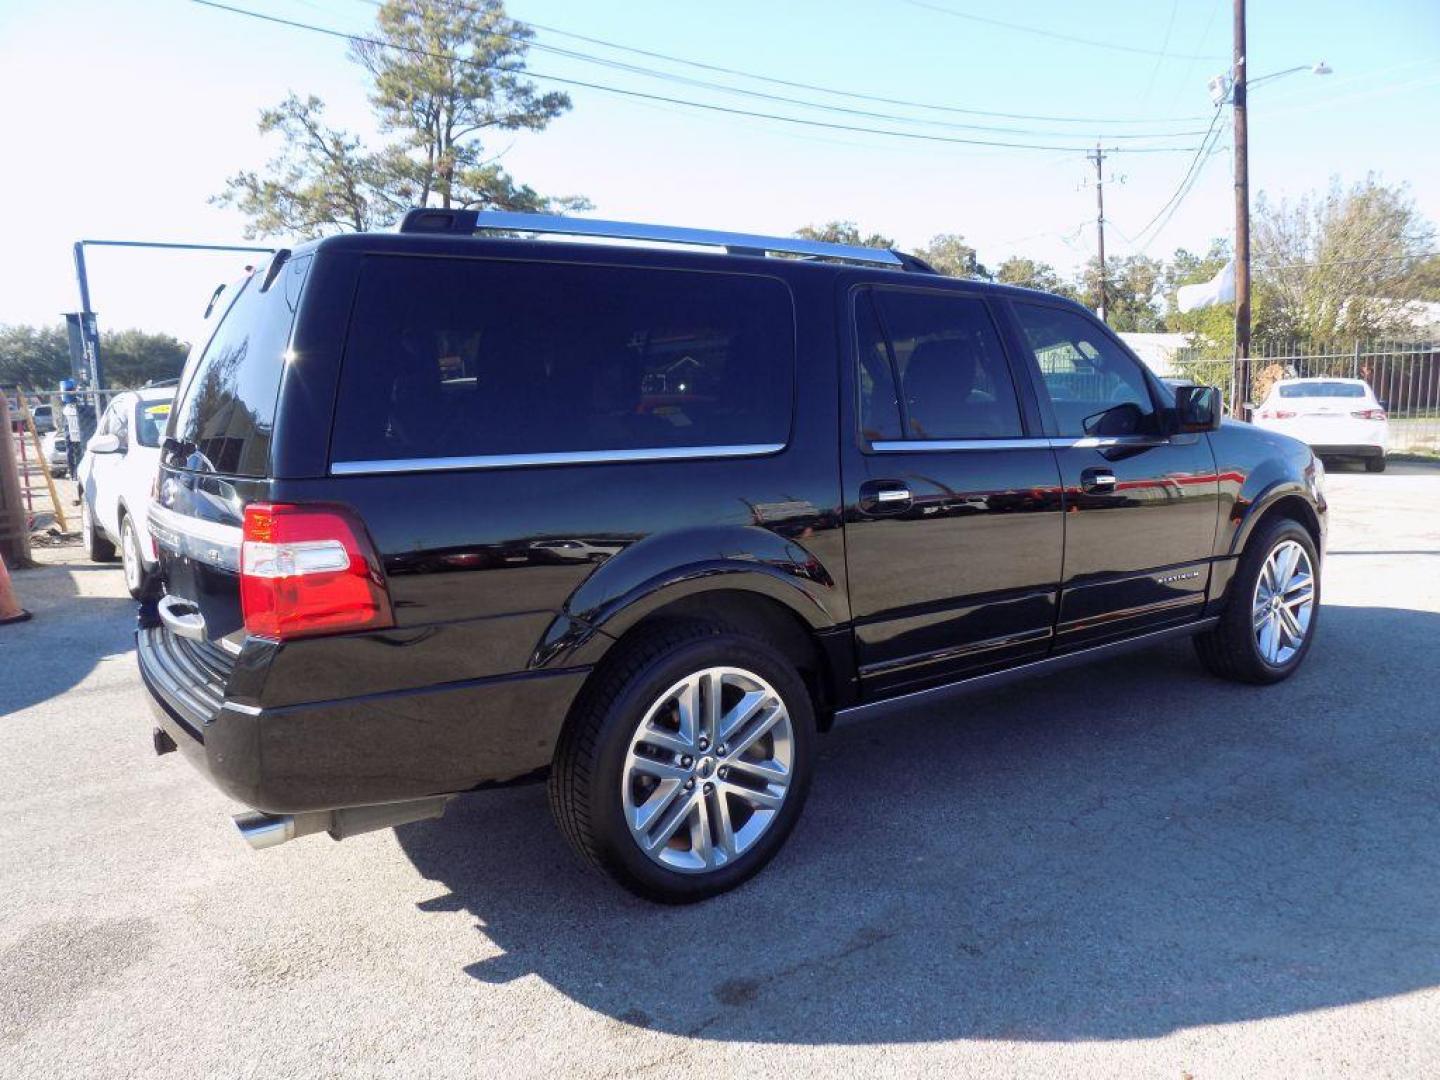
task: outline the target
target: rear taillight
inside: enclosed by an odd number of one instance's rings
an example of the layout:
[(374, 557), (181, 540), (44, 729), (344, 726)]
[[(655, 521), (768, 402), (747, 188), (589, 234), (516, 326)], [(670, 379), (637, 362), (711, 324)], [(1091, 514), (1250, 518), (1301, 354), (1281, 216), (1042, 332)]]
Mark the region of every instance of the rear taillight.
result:
[(1355, 418), (1369, 420), (1386, 420), (1386, 414), (1384, 410), (1380, 408), (1368, 408), (1362, 410), (1352, 411), (1351, 416)]
[(1286, 419), (1293, 418), (1297, 415), (1294, 411), (1282, 410), (1267, 410), (1260, 411), (1259, 418), (1270, 419)]
[(337, 507), (252, 503), (245, 509), (240, 581), (242, 610), (246, 629), (249, 634), (282, 639), (393, 626), (393, 611), (378, 561), (361, 524), (352, 513)]

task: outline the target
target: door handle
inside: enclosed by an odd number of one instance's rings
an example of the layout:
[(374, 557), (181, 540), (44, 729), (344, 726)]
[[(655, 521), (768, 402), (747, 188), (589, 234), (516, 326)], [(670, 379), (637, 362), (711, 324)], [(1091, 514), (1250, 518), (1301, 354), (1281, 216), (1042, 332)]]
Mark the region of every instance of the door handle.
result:
[(1102, 468), (1086, 468), (1081, 475), (1081, 484), (1082, 490), (1088, 493), (1109, 493), (1115, 490), (1117, 482), (1115, 475), (1111, 470)]
[(877, 515), (901, 513), (913, 504), (913, 497), (907, 485), (903, 481), (889, 480), (866, 481), (860, 488), (859, 506), (861, 510), (868, 514)]

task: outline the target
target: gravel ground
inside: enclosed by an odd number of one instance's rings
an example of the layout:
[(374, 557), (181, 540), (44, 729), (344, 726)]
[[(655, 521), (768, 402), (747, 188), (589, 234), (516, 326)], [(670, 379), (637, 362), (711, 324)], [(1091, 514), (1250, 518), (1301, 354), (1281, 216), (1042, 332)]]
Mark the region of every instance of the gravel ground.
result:
[(118, 570), (81, 563), (76, 548), (36, 551), (46, 565), (14, 576), (35, 621), (0, 632), (0, 1077), (557, 1076), (796, 1075), (999, 1076), (1418, 1076), (1440, 1072), (1440, 714), (1432, 684), (1440, 625), (1440, 469), (1396, 465), (1384, 476), (1339, 469), (1331, 474), (1332, 531), (1319, 636), (1306, 668), (1287, 684), (1258, 691), (1205, 677), (1183, 643), (966, 700), (947, 709), (846, 729), (826, 739), (808, 812), (780, 858), (752, 885), (706, 905), (674, 911), (635, 901), (577, 867), (551, 826), (540, 787), (464, 797), (444, 819), (334, 843), (322, 837), (252, 854), (232, 831), (228, 804), (177, 756), (153, 757)]

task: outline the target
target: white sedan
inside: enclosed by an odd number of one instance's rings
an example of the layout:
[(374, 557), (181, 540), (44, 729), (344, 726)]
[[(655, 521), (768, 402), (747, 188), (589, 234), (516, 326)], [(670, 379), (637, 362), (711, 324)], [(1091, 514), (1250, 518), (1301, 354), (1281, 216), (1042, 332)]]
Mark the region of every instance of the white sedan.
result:
[(1275, 384), (1262, 404), (1254, 412), (1253, 421), (1257, 426), (1295, 437), (1307, 443), (1318, 457), (1361, 458), (1369, 472), (1382, 472), (1385, 468), (1389, 437), (1386, 410), (1364, 379), (1318, 377), (1282, 380)]
[(148, 528), (146, 508), (158, 469), (161, 443), (175, 393), (174, 387), (137, 390), (118, 395), (106, 410), (88, 444), (77, 470), (80, 497), (83, 540), (90, 558), (98, 562), (113, 560), (118, 546), (122, 560), (127, 588), (138, 600), (154, 589), (157, 555)]

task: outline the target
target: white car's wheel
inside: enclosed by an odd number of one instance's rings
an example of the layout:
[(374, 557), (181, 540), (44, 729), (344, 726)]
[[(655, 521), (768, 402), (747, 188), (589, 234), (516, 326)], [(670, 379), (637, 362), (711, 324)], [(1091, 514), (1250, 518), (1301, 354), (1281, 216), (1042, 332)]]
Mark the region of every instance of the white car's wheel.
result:
[(143, 599), (149, 587), (150, 579), (144, 564), (138, 532), (130, 516), (126, 514), (121, 523), (121, 543), (120, 548), (126, 586), (132, 597), (136, 599)]
[(91, 560), (95, 562), (111, 562), (115, 556), (115, 545), (103, 535), (95, 521), (88, 496), (82, 491), (80, 500), (82, 541)]

